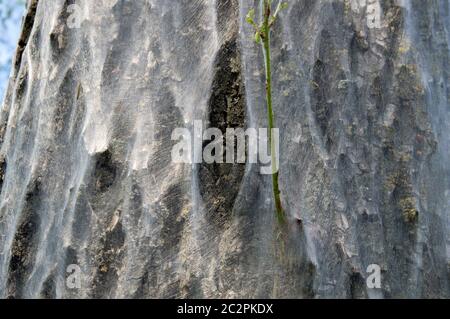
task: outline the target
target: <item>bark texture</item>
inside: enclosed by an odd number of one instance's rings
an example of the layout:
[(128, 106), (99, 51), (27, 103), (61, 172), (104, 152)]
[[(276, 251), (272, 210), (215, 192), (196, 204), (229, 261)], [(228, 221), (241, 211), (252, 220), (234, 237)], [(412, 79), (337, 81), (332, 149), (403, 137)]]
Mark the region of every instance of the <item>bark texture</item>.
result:
[[(191, 129), (194, 120), (202, 120), (206, 128), (266, 127), (263, 57), (244, 18), (247, 11), (261, 1), (215, 0), (29, 0), (8, 91), (0, 113), (0, 297), (83, 298), (257, 298), (383, 298), (450, 297), (449, 265), (450, 249), (450, 100), (449, 83), (450, 5), (448, 0), (289, 0), (289, 8), (281, 14), (272, 34), (274, 107), (281, 136), (280, 188), (289, 222), (285, 228), (278, 227), (272, 199), (270, 176), (261, 175), (257, 164), (175, 164), (171, 159), (173, 129), (185, 127)], [(381, 266), (382, 289), (369, 289), (367, 267), (373, 264)], [(70, 289), (68, 265), (80, 266), (81, 288)], [(72, 5), (81, 13), (81, 25), (73, 27)]]

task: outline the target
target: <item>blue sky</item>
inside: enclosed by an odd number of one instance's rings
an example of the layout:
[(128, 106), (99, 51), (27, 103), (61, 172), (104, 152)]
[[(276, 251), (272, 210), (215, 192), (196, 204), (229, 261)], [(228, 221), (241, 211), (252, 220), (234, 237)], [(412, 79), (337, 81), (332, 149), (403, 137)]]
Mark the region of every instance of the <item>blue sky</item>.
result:
[(25, 6), (21, 0), (0, 0), (0, 101), (3, 100), (6, 87), (8, 82), (11, 65), (11, 59), (14, 53), (19, 35), (22, 17), (25, 11)]

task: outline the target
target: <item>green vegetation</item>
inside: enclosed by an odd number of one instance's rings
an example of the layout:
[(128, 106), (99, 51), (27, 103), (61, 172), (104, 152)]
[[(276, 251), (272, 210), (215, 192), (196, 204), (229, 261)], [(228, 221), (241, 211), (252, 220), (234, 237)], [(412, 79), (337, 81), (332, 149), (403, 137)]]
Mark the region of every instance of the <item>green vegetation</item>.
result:
[(271, 30), (280, 12), (287, 7), (287, 3), (279, 2), (273, 14), (272, 13), (272, 0), (261, 0), (262, 10), (262, 22), (258, 25), (255, 21), (255, 9), (250, 10), (246, 18), (247, 22), (254, 27), (255, 33), (255, 42), (262, 45), (264, 56), (264, 63), (266, 74), (266, 96), (269, 131), (269, 139), (272, 161), (272, 181), (274, 198), (278, 221), (281, 223), (285, 223), (285, 214), (281, 200), (281, 194), (279, 188), (279, 171), (277, 165), (278, 161), (276, 159), (277, 157), (275, 143), (273, 136), (273, 128), (275, 128), (275, 123), (272, 99), (272, 81), (271, 58), (270, 36)]

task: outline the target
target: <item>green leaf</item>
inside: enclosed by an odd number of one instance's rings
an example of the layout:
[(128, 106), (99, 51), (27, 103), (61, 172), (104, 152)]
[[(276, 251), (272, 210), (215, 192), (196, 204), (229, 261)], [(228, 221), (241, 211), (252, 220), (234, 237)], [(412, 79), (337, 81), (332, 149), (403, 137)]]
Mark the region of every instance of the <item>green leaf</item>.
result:
[(281, 11), (287, 8), (288, 7), (288, 3), (286, 2), (281, 2), (281, 0), (278, 4), (274, 14), (275, 19), (276, 18), (280, 11)]
[(255, 34), (255, 35), (254, 39), (257, 44), (260, 44), (261, 42), (261, 35), (259, 31), (258, 30)]
[(269, 21), (269, 27), (272, 27), (277, 19), (280, 12), (288, 7), (288, 3), (286, 2), (282, 2), (280, 1), (277, 6), (274, 14), (272, 15), (270, 20)]
[(254, 26), (255, 26), (254, 18), (255, 16), (255, 9), (253, 9), (255, 8), (251, 9), (248, 13), (246, 17), (246, 21), (250, 24)]

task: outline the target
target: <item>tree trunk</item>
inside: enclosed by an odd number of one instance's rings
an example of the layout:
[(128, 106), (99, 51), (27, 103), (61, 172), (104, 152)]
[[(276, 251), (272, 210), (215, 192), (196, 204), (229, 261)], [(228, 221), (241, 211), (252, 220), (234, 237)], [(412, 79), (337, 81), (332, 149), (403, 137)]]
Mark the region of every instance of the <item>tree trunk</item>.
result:
[[(270, 175), (260, 175), (260, 164), (182, 164), (172, 161), (172, 149), (179, 141), (170, 138), (177, 127), (193, 131), (194, 120), (202, 121), (204, 128), (267, 128), (263, 59), (259, 45), (254, 44), (252, 27), (245, 24), (245, 14), (257, 1), (213, 0), (104, 0), (100, 1), (29, 0), (9, 86), (0, 116), (0, 297), (213, 298), (383, 298), (450, 297), (449, 265), (450, 245), (450, 133), (449, 78), (450, 8), (447, 0), (422, 1), (288, 0), (289, 8), (281, 13), (271, 33), (273, 106), (280, 132), (280, 187), (287, 219), (285, 227), (279, 227), (274, 209)], [(376, 278), (379, 269), (381, 273), (379, 288)]]

